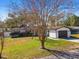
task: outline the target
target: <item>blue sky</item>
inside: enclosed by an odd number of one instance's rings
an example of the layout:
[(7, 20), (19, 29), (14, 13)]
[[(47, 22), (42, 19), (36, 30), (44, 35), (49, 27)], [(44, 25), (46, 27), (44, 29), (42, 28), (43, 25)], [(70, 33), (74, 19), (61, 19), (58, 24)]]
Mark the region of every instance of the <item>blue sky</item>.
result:
[(8, 7), (10, 0), (0, 0), (0, 16), (2, 19), (3, 20), (7, 17), (8, 9)]
[[(8, 7), (10, 3), (11, 0), (0, 0), (0, 16), (2, 19), (3, 20), (7, 17), (8, 11)], [(79, 17), (79, 0), (72, 0), (75, 2), (73, 3), (74, 5), (73, 9), (74, 7), (74, 14), (78, 15)], [(14, 1), (15, 0), (13, 0), (13, 1)]]

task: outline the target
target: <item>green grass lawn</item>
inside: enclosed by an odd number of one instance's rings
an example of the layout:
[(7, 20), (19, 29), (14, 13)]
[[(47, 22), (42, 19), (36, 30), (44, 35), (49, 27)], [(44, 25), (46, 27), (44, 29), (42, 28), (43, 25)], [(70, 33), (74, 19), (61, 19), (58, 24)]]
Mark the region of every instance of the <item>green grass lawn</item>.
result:
[[(5, 45), (3, 52), (3, 57), (6, 57), (8, 59), (29, 59), (38, 58), (50, 55), (51, 53), (45, 50), (41, 49), (40, 48), (40, 42), (37, 37), (35, 40), (35, 38), (33, 39), (30, 37), (26, 37), (28, 38), (25, 37), (23, 38), (7, 38), (5, 39), (5, 43), (4, 47)], [(50, 48), (50, 49), (54, 48), (55, 49), (67, 49), (71, 46), (79, 45), (78, 43), (69, 42), (64, 40), (52, 40), (48, 39), (45, 44), (46, 48)]]
[(71, 36), (75, 38), (79, 38), (79, 34), (72, 34)]

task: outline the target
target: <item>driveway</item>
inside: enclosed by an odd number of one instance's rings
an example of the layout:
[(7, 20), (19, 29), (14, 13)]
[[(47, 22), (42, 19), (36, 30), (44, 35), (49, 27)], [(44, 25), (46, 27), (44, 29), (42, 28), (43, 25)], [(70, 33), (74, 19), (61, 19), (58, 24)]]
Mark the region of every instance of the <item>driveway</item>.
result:
[(79, 39), (71, 39), (67, 41), (75, 42), (79, 43)]
[(48, 51), (52, 53), (52, 55), (42, 58), (39, 59), (79, 59), (79, 49), (74, 49), (76, 50), (64, 51), (60, 51), (54, 50), (50, 50)]
[[(52, 50), (46, 50), (49, 51), (52, 55), (46, 57), (40, 58), (38, 59), (79, 59), (79, 47), (68, 51), (64, 51)], [(65, 39), (65, 40), (73, 42), (75, 42), (79, 43), (79, 39)]]

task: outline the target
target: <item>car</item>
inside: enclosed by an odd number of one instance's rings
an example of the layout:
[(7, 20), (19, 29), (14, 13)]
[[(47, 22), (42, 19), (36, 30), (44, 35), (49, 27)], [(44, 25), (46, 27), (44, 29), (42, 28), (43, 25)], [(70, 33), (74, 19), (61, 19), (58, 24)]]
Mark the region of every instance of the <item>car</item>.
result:
[(10, 35), (13, 39), (14, 38), (20, 37), (20, 32), (11, 32)]
[(29, 34), (31, 33), (28, 32), (12, 32), (11, 31), (10, 36), (13, 38), (23, 37), (30, 36)]
[(14, 31), (10, 33), (10, 36), (13, 38), (22, 37), (26, 37), (27, 36), (28, 37), (33, 35), (34, 34), (29, 31), (26, 31), (22, 30), (20, 31)]

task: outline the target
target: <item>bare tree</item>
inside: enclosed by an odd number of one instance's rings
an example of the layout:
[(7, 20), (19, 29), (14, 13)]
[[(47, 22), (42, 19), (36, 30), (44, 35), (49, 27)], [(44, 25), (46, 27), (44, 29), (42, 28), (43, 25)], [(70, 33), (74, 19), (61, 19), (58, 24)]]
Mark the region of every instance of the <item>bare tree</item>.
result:
[(2, 58), (2, 54), (4, 47), (4, 30), (3, 26), (4, 28), (4, 24), (1, 20), (0, 25), (1, 30), (0, 33), (0, 44), (1, 46), (0, 49), (1, 47), (0, 52), (0, 58)]
[[(44, 49), (45, 48), (44, 44), (45, 45), (46, 38), (46, 34), (49, 26), (49, 21), (54, 20), (55, 22), (55, 26), (57, 26), (57, 21), (64, 17), (63, 14), (64, 16), (62, 9), (63, 6), (64, 8), (64, 5), (69, 6), (68, 4), (71, 2), (67, 2), (72, 0), (70, 0), (20, 0), (20, 4), (19, 5), (16, 3), (15, 3), (11, 5), (15, 5), (11, 7), (15, 9), (12, 9), (12, 12), (14, 12), (18, 15), (19, 14), (23, 16), (26, 21), (26, 23), (29, 27), (29, 28), (35, 32), (37, 32), (39, 37), (39, 39), (41, 43), (41, 47)], [(54, 17), (55, 15), (55, 18), (51, 19), (49, 19), (50, 16)], [(28, 16), (29, 14), (29, 18)]]

